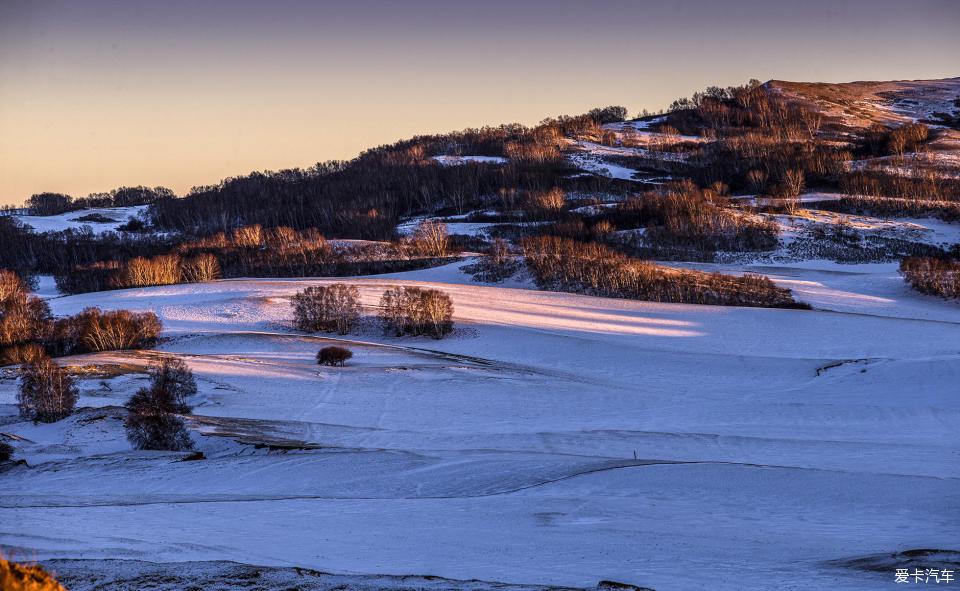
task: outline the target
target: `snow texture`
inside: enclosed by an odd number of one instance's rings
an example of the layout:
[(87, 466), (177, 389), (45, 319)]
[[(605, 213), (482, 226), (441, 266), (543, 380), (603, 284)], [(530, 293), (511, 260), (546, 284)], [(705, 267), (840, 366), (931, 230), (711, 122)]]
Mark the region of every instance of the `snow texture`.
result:
[[(0, 546), (41, 561), (84, 558), (90, 567), (62, 565), (68, 574), (87, 568), (120, 576), (145, 568), (111, 560), (164, 562), (213, 561), (310, 569), (343, 575), (433, 575), (450, 579), (583, 587), (610, 579), (657, 589), (894, 588), (892, 569), (864, 570), (846, 566), (852, 559), (919, 548), (954, 549), (960, 536), (960, 399), (960, 306), (908, 291), (893, 265), (840, 265), (813, 262), (779, 268), (738, 266), (721, 270), (765, 272), (817, 309), (805, 311), (662, 304), (478, 285), (460, 271), (463, 263), (401, 274), (345, 279), (359, 288), (367, 316), (387, 286), (412, 285), (444, 289), (455, 301), (457, 330), (448, 340), (385, 337), (371, 322), (346, 338), (299, 334), (289, 328), (291, 294), (305, 287), (338, 280), (246, 279), (85, 294), (48, 300), (57, 314), (74, 313), (89, 305), (154, 311), (163, 318), (165, 342), (155, 351), (106, 353), (62, 359), (64, 364), (97, 368), (81, 385), (80, 412), (56, 424), (34, 425), (16, 417), (14, 379), (0, 380), (0, 430), (26, 462), (0, 473)], [(142, 368), (162, 355), (176, 355), (191, 365), (200, 386), (188, 424), (203, 461), (182, 461), (184, 453), (132, 451), (123, 436), (121, 404), (146, 381)], [(335, 341), (355, 354), (346, 368), (321, 368), (312, 360), (317, 350)], [(192, 573), (227, 567), (218, 562), (184, 566)], [(339, 582), (356, 589), (380, 579)]]

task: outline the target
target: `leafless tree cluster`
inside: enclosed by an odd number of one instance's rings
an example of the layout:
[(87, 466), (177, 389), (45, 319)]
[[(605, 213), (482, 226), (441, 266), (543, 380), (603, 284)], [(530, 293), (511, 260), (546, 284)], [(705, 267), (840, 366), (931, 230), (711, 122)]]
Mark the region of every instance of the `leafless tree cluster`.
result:
[(70, 415), (74, 410), (78, 397), (78, 391), (71, 376), (66, 371), (43, 353), (22, 365), (20, 371), (20, 385), (18, 393), (18, 401), (20, 416), (36, 422), (55, 422)]
[(447, 256), (449, 249), (449, 238), (447, 228), (445, 224), (439, 221), (430, 219), (421, 222), (415, 230), (409, 240), (409, 245), (412, 252), (417, 255), (435, 257), (442, 257)]
[(300, 330), (311, 332), (321, 331), (328, 332), (336, 332), (342, 335), (349, 333), (359, 319), (361, 308), (358, 288), (340, 282), (327, 286), (311, 286), (294, 295), (291, 303), (294, 310), (294, 325)]
[(540, 236), (525, 238), (522, 243), (527, 265), (540, 288), (604, 296), (665, 302), (764, 307), (804, 307), (794, 301), (789, 290), (776, 287), (768, 278), (756, 275), (732, 276), (715, 273), (676, 270), (633, 258), (596, 243), (588, 243), (552, 236)]
[[(659, 257), (698, 256), (720, 250), (753, 251), (769, 250), (776, 246), (778, 229), (776, 225), (728, 206), (728, 200), (715, 189), (701, 189), (689, 181), (668, 184), (661, 189), (628, 199), (594, 219), (594, 225), (589, 234), (567, 235), (573, 238), (587, 239), (591, 237), (602, 239), (613, 230), (644, 229), (643, 244)], [(609, 222), (610, 227), (598, 225), (601, 221)]]
[(913, 288), (923, 293), (949, 298), (960, 298), (960, 261), (929, 257), (910, 257), (901, 260), (900, 271)]
[(907, 153), (922, 150), (926, 141), (930, 138), (930, 128), (922, 123), (908, 123), (897, 127), (891, 128), (880, 124), (876, 124), (868, 128), (863, 134), (860, 143), (858, 154), (862, 156), (881, 156), (892, 155), (901, 157)]
[(564, 209), (566, 205), (566, 193), (561, 187), (553, 187), (546, 190), (537, 190), (527, 192), (523, 207), (526, 218), (535, 220), (540, 219), (555, 219)]
[(150, 257), (135, 257), (125, 260), (105, 260), (77, 266), (56, 276), (58, 288), (65, 293), (79, 293), (112, 289), (204, 281), (222, 277), (274, 277), (341, 276), (404, 271), (438, 264), (458, 250), (450, 241), (443, 223), (431, 221), (422, 225), (411, 239), (386, 243), (360, 242), (333, 245), (314, 229), (299, 231), (284, 227), (266, 229), (258, 225), (237, 228), (229, 232), (219, 232), (205, 238), (182, 242), (174, 247), (172, 252)]
[(179, 415), (188, 414), (192, 410), (185, 399), (197, 391), (196, 384), (191, 371), (182, 361), (168, 359), (149, 369), (151, 380), (150, 386), (139, 390), (126, 402), (127, 416), (124, 423), (128, 440), (139, 450), (154, 450), (183, 451), (192, 449), (192, 442), (183, 420)]
[(744, 85), (724, 88), (713, 86), (695, 94), (690, 98), (677, 99), (670, 107), (666, 123), (691, 134), (700, 132), (703, 127), (713, 130), (718, 136), (726, 135), (738, 128), (753, 128), (762, 129), (784, 141), (801, 141), (814, 139), (823, 122), (822, 114), (813, 105), (794, 100), (790, 100), (766, 87), (755, 79)]
[(0, 363), (19, 363), (34, 354), (39, 347), (39, 343), (45, 339), (51, 322), (51, 314), (46, 302), (30, 294), (27, 285), (17, 275), (7, 270), (0, 269)]
[(187, 399), (198, 392), (196, 381), (188, 365), (180, 359), (175, 357), (165, 357), (160, 362), (147, 367), (152, 386), (163, 389), (169, 393), (173, 410), (178, 413), (185, 414), (191, 412)]
[(159, 318), (152, 312), (131, 312), (127, 310), (104, 311), (95, 307), (91, 307), (68, 319), (70, 325), (69, 330), (78, 334), (79, 348), (91, 352), (114, 350), (137, 349), (149, 347), (156, 343), (162, 328)]
[(394, 287), (386, 291), (381, 298), (379, 315), (386, 331), (400, 337), (405, 334), (430, 336), (436, 339), (442, 338), (453, 331), (453, 305), (449, 296), (442, 291), (415, 287)]
[(841, 189), (848, 195), (859, 197), (872, 197), (879, 196), (918, 201), (949, 201), (960, 202), (960, 181), (943, 177), (937, 174), (924, 174), (922, 170), (915, 175), (896, 174), (892, 172), (879, 170), (849, 172), (841, 178)]
[[(30, 361), (40, 354), (63, 355), (109, 350), (143, 348), (155, 344), (162, 326), (156, 315), (151, 312), (134, 313), (125, 310), (103, 311), (97, 308), (88, 308), (76, 315), (60, 318), (53, 318), (45, 302), (22, 291), (12, 291), (0, 304), (0, 363), (21, 363)], [(0, 286), (10, 279), (7, 272), (0, 271)]]
[(484, 282), (500, 282), (514, 275), (520, 268), (518, 257), (511, 253), (509, 245), (506, 241), (500, 238), (496, 238), (490, 242), (486, 255), (477, 262), (464, 268), (465, 272), (470, 273), (476, 280)]
[(909, 123), (894, 129), (890, 132), (887, 142), (888, 149), (891, 154), (902, 157), (906, 152), (915, 151), (923, 146), (929, 137), (929, 128), (925, 125), (921, 123)]

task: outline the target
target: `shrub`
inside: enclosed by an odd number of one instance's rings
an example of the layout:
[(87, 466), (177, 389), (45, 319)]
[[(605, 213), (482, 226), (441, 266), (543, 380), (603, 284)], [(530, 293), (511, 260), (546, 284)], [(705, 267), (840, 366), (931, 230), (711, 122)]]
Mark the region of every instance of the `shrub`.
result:
[(355, 287), (340, 282), (326, 287), (309, 287), (293, 296), (292, 305), (294, 309), (294, 325), (300, 330), (311, 332), (321, 331), (348, 334), (358, 320), (360, 315), (359, 290)]
[(29, 290), (25, 282), (15, 273), (6, 269), (0, 269), (0, 305), (4, 305), (14, 297), (20, 294), (26, 294)]
[(436, 220), (426, 220), (419, 224), (411, 237), (410, 242), (413, 252), (418, 255), (425, 256), (443, 257), (447, 255), (449, 248), (449, 241), (447, 228), (445, 224)]
[(192, 443), (188, 432), (182, 419), (178, 414), (186, 414), (192, 410), (186, 401), (186, 397), (196, 392), (196, 385), (191, 371), (181, 360), (167, 359), (148, 369), (151, 380), (151, 386), (139, 390), (129, 399), (125, 406), (128, 412), (125, 422), (125, 427), (128, 439), (137, 449), (148, 450), (182, 451), (192, 449)]
[(528, 194), (524, 209), (527, 214), (531, 217), (549, 219), (554, 217), (565, 208), (566, 198), (566, 193), (560, 188), (554, 188), (544, 191), (532, 191)]
[(143, 233), (147, 232), (148, 228), (147, 224), (141, 219), (131, 216), (125, 223), (118, 226), (117, 230), (121, 232), (138, 233)]
[(192, 443), (183, 421), (173, 410), (176, 406), (169, 392), (155, 386), (138, 390), (125, 405), (128, 413), (124, 424), (128, 440), (139, 450), (157, 450), (180, 451), (192, 449)]
[(181, 277), (184, 282), (193, 283), (212, 281), (220, 278), (221, 274), (221, 270), (219, 262), (215, 255), (208, 253), (203, 253), (191, 258), (183, 259), (181, 263)]
[(158, 317), (153, 312), (132, 312), (125, 310), (103, 311), (95, 307), (84, 309), (74, 320), (79, 323), (81, 344), (87, 350), (93, 352), (111, 350), (137, 349), (152, 346), (156, 341), (162, 329), (162, 325)]
[(118, 287), (138, 287), (175, 284), (180, 281), (180, 258), (176, 255), (161, 255), (152, 258), (136, 257), (127, 262)]
[(189, 367), (180, 359), (173, 357), (163, 359), (158, 365), (151, 366), (148, 370), (153, 386), (163, 389), (169, 393), (173, 404), (172, 411), (182, 414), (190, 413), (191, 409), (187, 402), (188, 397), (197, 393), (197, 384)]
[(930, 257), (911, 257), (901, 260), (900, 271), (913, 288), (923, 293), (949, 298), (960, 298), (960, 262)]
[(22, 292), (17, 292), (9, 296), (0, 306), (0, 352), (4, 358), (11, 359), (13, 350), (43, 339), (50, 321), (50, 311), (46, 302), (33, 296), (29, 296)]
[(527, 237), (522, 243), (528, 268), (540, 288), (610, 297), (616, 297), (663, 302), (768, 307), (802, 308), (808, 306), (794, 302), (790, 290), (777, 287), (769, 278), (757, 275), (734, 276), (721, 274), (673, 269), (631, 257), (596, 243), (586, 243), (551, 236)]
[(31, 342), (22, 344), (12, 345), (3, 348), (0, 352), (0, 364), (23, 364), (35, 361), (46, 355), (44, 348), (36, 343)]
[(334, 366), (344, 366), (345, 362), (352, 358), (353, 354), (349, 349), (337, 346), (329, 346), (321, 349), (317, 355), (317, 361), (319, 365)]
[(9, 561), (0, 556), (0, 588), (4, 591), (66, 591), (66, 589), (57, 582), (55, 578), (38, 565), (24, 565)]
[(4, 441), (0, 441), (0, 464), (4, 463), (8, 461), (12, 458), (13, 452), (13, 447)]
[[(659, 189), (625, 201), (605, 214), (617, 229), (645, 228), (643, 243), (650, 255), (659, 258), (678, 258), (685, 259), (720, 250), (736, 251), (740, 250), (759, 251), (777, 247), (777, 225), (721, 205), (723, 200), (705, 192), (689, 181), (671, 183)], [(566, 232), (567, 237), (578, 238)]]
[(44, 355), (21, 366), (18, 399), (20, 415), (35, 422), (55, 422), (70, 415), (74, 410), (78, 396), (78, 391), (71, 376), (50, 358)]
[(490, 245), (486, 256), (482, 258), (476, 263), (464, 267), (464, 271), (473, 275), (475, 280), (485, 282), (500, 282), (514, 275), (519, 269), (520, 263), (510, 252), (508, 244), (502, 238), (496, 238)]
[(452, 332), (453, 326), (452, 318), (453, 310), (452, 302), (448, 295), (438, 290), (426, 289), (415, 287), (396, 287), (388, 290), (383, 294), (380, 304), (380, 318), (386, 331), (401, 336), (405, 334), (418, 335), (426, 335), (439, 339)]

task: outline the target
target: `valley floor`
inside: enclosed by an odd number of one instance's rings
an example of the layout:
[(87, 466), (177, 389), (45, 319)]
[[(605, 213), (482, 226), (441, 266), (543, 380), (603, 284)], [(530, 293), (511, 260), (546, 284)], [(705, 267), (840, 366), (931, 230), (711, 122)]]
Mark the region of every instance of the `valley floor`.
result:
[[(312, 358), (327, 339), (290, 330), (290, 295), (305, 287), (335, 280), (235, 280), (98, 293), (50, 299), (55, 314), (74, 313), (89, 305), (154, 311), (163, 319), (165, 342), (155, 351), (105, 353), (62, 360), (70, 365), (96, 365), (103, 375), (82, 381), (81, 411), (60, 423), (36, 426), (16, 418), (14, 379), (0, 381), (0, 431), (16, 437), (17, 456), (28, 462), (0, 474), (0, 547), (75, 572), (68, 559), (160, 562), (215, 561), (312, 569), (345, 575), (424, 575), (519, 584), (592, 587), (605, 578), (657, 589), (894, 589), (894, 566), (872, 557), (915, 549), (959, 550), (960, 506), (960, 305), (910, 293), (891, 265), (832, 265), (827, 263), (758, 268), (814, 306), (812, 311), (657, 304), (475, 284), (454, 265), (403, 274), (345, 279), (359, 287), (369, 314), (386, 286), (411, 283), (444, 289), (455, 301), (457, 332), (445, 340), (384, 337), (372, 322), (344, 339), (355, 354), (347, 368), (319, 368)], [(161, 354), (180, 355), (193, 369), (200, 387), (190, 425), (204, 461), (180, 461), (185, 454), (132, 451), (123, 434), (120, 405), (146, 380), (141, 368)], [(95, 569), (134, 569), (125, 563), (91, 562)], [(93, 578), (76, 577), (72, 590), (94, 588)]]

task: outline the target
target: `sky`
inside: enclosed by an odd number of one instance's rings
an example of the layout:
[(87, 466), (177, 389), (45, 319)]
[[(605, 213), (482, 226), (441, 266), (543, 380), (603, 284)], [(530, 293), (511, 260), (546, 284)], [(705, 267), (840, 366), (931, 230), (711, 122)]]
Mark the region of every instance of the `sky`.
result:
[(253, 171), (309, 166), (319, 161), (352, 158), (365, 149), (412, 136), (508, 122), (535, 123), (547, 116), (582, 113), (596, 106), (620, 104), (633, 113), (664, 108), (674, 99), (711, 85), (741, 84), (752, 78), (831, 82), (952, 77), (960, 75), (960, 2), (949, 0), (660, 1), (487, 0), (480, 2), (342, 0), (338, 2), (283, 0), (274, 1), (88, 0), (82, 1), (0, 0), (0, 204), (20, 204), (34, 192), (53, 191), (79, 196), (131, 185), (165, 186), (182, 195), (194, 187)]

